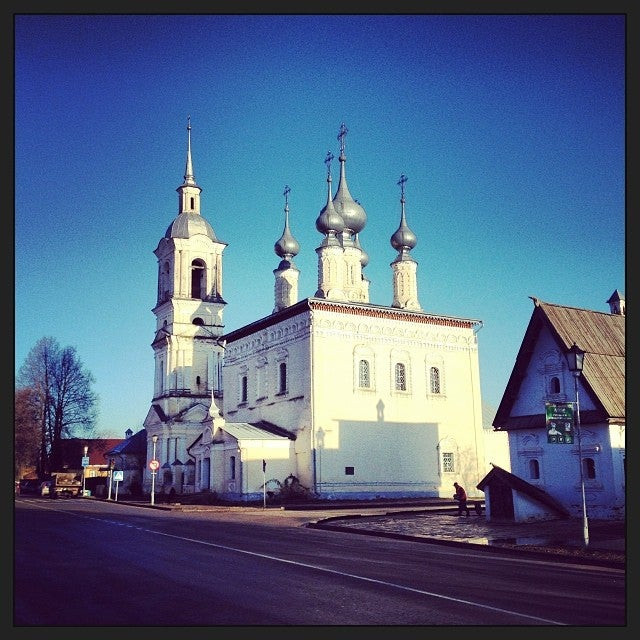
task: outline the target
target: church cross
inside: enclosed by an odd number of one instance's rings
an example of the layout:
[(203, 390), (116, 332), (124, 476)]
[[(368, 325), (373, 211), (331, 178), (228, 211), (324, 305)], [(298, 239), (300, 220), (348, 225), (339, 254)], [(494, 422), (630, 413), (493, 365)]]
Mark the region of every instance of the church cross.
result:
[(330, 176), (330, 168), (331, 162), (334, 158), (334, 155), (330, 152), (332, 151), (328, 151), (324, 162), (326, 163), (328, 173)]
[(345, 147), (345, 139), (346, 135), (348, 132), (348, 130), (344, 122), (341, 125), (339, 134), (338, 134), (337, 138), (340, 142), (340, 148), (341, 154), (344, 153)]
[(408, 179), (403, 173), (397, 183), (401, 188), (401, 197), (403, 201), (404, 199), (404, 185), (407, 181)]

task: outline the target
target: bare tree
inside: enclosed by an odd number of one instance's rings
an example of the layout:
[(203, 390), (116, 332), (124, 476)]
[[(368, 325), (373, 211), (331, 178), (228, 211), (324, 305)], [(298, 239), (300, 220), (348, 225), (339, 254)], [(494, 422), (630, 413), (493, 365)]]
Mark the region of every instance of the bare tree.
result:
[(78, 357), (74, 347), (60, 348), (58, 341), (50, 336), (39, 340), (29, 353), (19, 372), (17, 380), (19, 389), (28, 388), (32, 390), (40, 432), (40, 474), (46, 474), (61, 467), (62, 463), (62, 439), (82, 435), (86, 437), (91, 434), (94, 428), (97, 415), (97, 397), (90, 387), (94, 381), (92, 374), (85, 369)]

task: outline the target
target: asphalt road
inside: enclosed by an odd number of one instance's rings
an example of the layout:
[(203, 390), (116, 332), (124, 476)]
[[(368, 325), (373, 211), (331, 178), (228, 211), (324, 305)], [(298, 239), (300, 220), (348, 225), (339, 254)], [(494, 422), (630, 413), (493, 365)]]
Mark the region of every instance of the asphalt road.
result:
[(625, 570), (576, 565), (421, 543), (301, 527), (302, 516), (279, 511), (241, 508), (188, 512), (155, 510), (91, 500), (58, 500), (18, 497), (14, 508), (14, 626), (151, 626), (325, 626), (377, 625), (520, 626), (572, 625), (624, 626), (626, 622)]

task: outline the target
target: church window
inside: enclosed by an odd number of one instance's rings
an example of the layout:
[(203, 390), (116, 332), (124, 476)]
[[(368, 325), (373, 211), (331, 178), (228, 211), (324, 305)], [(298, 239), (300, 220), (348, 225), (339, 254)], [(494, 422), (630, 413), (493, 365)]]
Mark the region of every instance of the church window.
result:
[(267, 366), (267, 360), (264, 358), (259, 358), (256, 364), (256, 392), (258, 400), (263, 399), (267, 397), (267, 378), (266, 374)]
[(440, 370), (436, 367), (430, 367), (430, 374), (429, 378), (430, 382), (430, 390), (431, 394), (441, 394), (440, 377)]
[(160, 287), (160, 302), (167, 300), (170, 296), (170, 267), (169, 262), (164, 262), (162, 266)]
[(586, 479), (592, 480), (596, 478), (595, 462), (593, 458), (583, 458), (583, 472)]
[(540, 478), (539, 460), (533, 458), (529, 460), (529, 478), (536, 480)]
[(442, 452), (442, 469), (444, 473), (455, 473), (455, 460), (453, 452)]
[(279, 364), (279, 386), (278, 384), (279, 393), (285, 393), (287, 390), (287, 365), (284, 361)]
[(553, 376), (550, 380), (550, 394), (554, 395), (555, 394), (559, 394), (560, 392), (560, 382), (558, 377), (557, 376)]
[(234, 456), (230, 456), (230, 480), (234, 480), (236, 476), (236, 457)]
[(247, 376), (242, 376), (241, 381), (241, 402), (246, 403), (248, 400), (248, 380)]
[(190, 199), (190, 208), (192, 211), (194, 210), (194, 206), (195, 200), (192, 196)]
[(200, 260), (194, 260), (191, 265), (191, 298), (204, 299), (206, 295), (205, 276), (205, 264)]
[(192, 321), (192, 325), (193, 324), (197, 326), (202, 326), (204, 325), (204, 321), (203, 319), (199, 317), (195, 317)]
[(395, 389), (398, 391), (407, 391), (406, 370), (405, 365), (402, 363), (396, 363), (395, 368)]
[(362, 359), (359, 362), (359, 388), (370, 388), (371, 384), (370, 371), (370, 365), (368, 360)]

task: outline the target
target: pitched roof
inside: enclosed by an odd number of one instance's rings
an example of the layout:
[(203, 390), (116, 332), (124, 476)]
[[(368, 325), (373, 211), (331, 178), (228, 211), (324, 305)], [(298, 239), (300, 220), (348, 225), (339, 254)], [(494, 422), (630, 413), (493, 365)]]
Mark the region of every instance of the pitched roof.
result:
[(547, 303), (532, 297), (535, 306), (508, 382), (493, 423), (494, 428), (506, 430), (522, 428), (543, 427), (545, 423), (545, 415), (542, 406), (539, 414), (528, 416), (511, 416), (512, 407), (517, 397), (536, 344), (542, 330), (547, 328), (561, 351), (566, 354), (574, 343), (585, 352), (581, 382), (595, 406), (595, 410), (581, 411), (581, 421), (586, 424), (606, 421), (613, 422), (624, 422), (626, 414), (625, 405), (625, 316)]
[(486, 486), (494, 483), (501, 484), (520, 492), (532, 499), (545, 505), (555, 512), (564, 517), (566, 517), (570, 515), (563, 505), (550, 495), (544, 491), (513, 474), (492, 463), (492, 468), (476, 487), (483, 492)]
[(146, 429), (143, 429), (138, 432), (127, 439), (122, 441), (105, 453), (105, 456), (122, 455), (128, 454), (137, 455), (146, 453), (146, 446), (147, 436)]
[(113, 438), (99, 438), (95, 439), (83, 438), (70, 438), (61, 440), (62, 456), (63, 466), (74, 469), (80, 469), (84, 450), (84, 445), (88, 447), (87, 455), (89, 458), (89, 464), (98, 466), (107, 464), (105, 457), (110, 450), (126, 440)]

